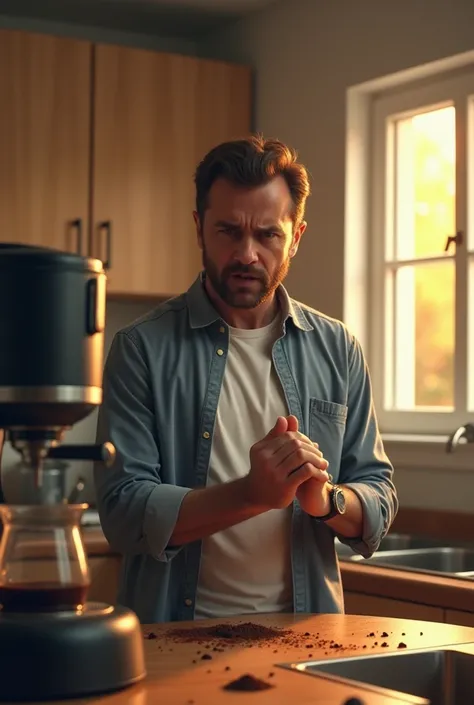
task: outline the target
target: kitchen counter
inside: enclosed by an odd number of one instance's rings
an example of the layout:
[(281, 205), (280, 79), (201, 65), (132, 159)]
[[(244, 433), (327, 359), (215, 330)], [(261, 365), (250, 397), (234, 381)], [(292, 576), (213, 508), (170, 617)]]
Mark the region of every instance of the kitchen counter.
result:
[(345, 591), (353, 592), (412, 602), (417, 602), (446, 609), (460, 610), (474, 613), (474, 581), (413, 572), (408, 570), (387, 568), (372, 565), (341, 560), (340, 565), (342, 580)]
[(82, 532), (84, 547), (88, 556), (118, 555), (113, 551), (104, 535), (103, 531), (100, 526), (85, 526), (81, 528)]
[[(278, 663), (308, 659), (311, 653), (314, 659), (393, 652), (401, 641), (406, 642), (407, 650), (473, 643), (469, 650), (474, 652), (474, 629), (419, 621), (346, 615), (285, 615), (279, 614), (241, 619), (211, 620), (165, 625), (143, 625), (143, 633), (155, 632), (156, 639), (144, 639), (148, 676), (142, 683), (112, 695), (75, 700), (75, 705), (96, 703), (106, 705), (219, 705), (257, 702), (261, 705), (314, 705), (320, 703), (326, 705), (342, 705), (348, 697), (359, 696), (365, 705), (393, 705), (396, 701), (345, 685), (290, 672), (274, 666)], [(294, 643), (257, 642), (225, 647), (221, 652), (197, 643), (183, 643), (167, 638), (166, 631), (173, 628), (197, 628), (224, 622), (232, 624), (248, 620), (271, 627), (288, 629), (298, 637), (287, 640)], [(221, 686), (245, 674), (250, 674), (271, 684), (272, 688), (254, 693), (225, 691)], [(320, 643), (324, 640), (334, 640), (341, 648), (332, 648)], [(71, 701), (61, 701), (50, 705), (71, 705)], [(201, 660), (204, 652), (211, 654), (211, 659)], [(389, 637), (385, 639), (380, 636), (383, 631), (389, 632)], [(380, 646), (385, 640), (389, 647)], [(372, 631), (376, 636), (368, 636)]]

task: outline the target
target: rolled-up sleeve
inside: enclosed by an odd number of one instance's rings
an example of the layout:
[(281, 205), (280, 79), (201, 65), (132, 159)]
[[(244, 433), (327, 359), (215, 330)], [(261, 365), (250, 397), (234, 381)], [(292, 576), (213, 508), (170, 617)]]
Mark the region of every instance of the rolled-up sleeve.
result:
[(181, 503), (191, 488), (162, 483), (160, 475), (160, 457), (149, 369), (137, 343), (125, 332), (119, 332), (114, 339), (104, 368), (103, 389), (103, 402), (100, 408), (97, 429), (97, 443), (109, 441), (116, 447), (116, 457), (112, 466), (107, 468), (100, 464), (94, 465), (94, 477), (99, 515), (104, 533), (112, 548), (123, 554), (147, 553), (164, 562), (169, 561), (179, 552), (180, 548), (167, 548), (178, 518)]
[(399, 504), (393, 480), (393, 467), (385, 453), (377, 422), (373, 401), (370, 376), (360, 344), (353, 338), (349, 356), (349, 378), (348, 411), (339, 482), (353, 490), (360, 500), (363, 508), (363, 530), (362, 537), (349, 539), (338, 534), (338, 538), (358, 553), (368, 558), (377, 550), (381, 540), (388, 531), (397, 513)]

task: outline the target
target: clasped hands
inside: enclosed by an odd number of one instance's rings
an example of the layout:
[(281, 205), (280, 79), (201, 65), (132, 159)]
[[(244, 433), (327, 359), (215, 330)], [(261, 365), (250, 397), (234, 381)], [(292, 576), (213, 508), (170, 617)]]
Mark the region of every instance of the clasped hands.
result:
[(250, 449), (251, 468), (247, 478), (247, 495), (250, 502), (268, 509), (288, 507), (297, 496), (303, 510), (313, 516), (323, 516), (330, 511), (328, 463), (323, 457), (317, 443), (313, 443), (308, 437), (298, 431), (298, 419), (293, 415), (286, 417), (278, 417), (275, 425), (267, 435)]

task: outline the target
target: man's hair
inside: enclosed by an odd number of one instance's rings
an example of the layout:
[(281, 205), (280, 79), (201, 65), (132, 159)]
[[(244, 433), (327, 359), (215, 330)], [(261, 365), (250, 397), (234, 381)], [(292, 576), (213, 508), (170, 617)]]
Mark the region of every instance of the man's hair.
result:
[(302, 164), (298, 163), (296, 151), (278, 140), (266, 140), (260, 135), (253, 135), (248, 138), (221, 143), (208, 152), (197, 167), (194, 179), (196, 187), (196, 210), (202, 225), (205, 211), (208, 206), (208, 195), (213, 184), (218, 178), (223, 178), (235, 185), (249, 188), (263, 185), (280, 175), (285, 179), (290, 192), (293, 203), (292, 217), (294, 226), (299, 225), (304, 216), (306, 200), (310, 192), (310, 186), (307, 170)]

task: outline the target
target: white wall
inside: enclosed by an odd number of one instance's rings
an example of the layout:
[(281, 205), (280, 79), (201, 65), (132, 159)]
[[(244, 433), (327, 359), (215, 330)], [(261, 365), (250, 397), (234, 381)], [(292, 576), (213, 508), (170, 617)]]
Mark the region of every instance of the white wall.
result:
[[(346, 92), (351, 86), (474, 49), (474, 0), (282, 0), (277, 4), (202, 40), (200, 51), (202, 55), (248, 63), (256, 68), (255, 127), (267, 136), (277, 137), (295, 146), (311, 173), (313, 194), (308, 202), (307, 217), (309, 225), (287, 281), (292, 295), (333, 316), (343, 319), (344, 281), (345, 156)], [(472, 459), (471, 470), (456, 471), (422, 466), (418, 458), (416, 468), (396, 464), (396, 481), (402, 505), (470, 511), (474, 509), (474, 449), (470, 447)], [(440, 444), (439, 453), (444, 455), (444, 447)]]

